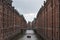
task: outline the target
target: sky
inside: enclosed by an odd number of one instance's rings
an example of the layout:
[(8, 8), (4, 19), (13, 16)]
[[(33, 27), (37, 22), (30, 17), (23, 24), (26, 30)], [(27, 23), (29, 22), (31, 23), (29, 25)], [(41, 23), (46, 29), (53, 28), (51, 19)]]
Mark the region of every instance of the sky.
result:
[(34, 17), (35, 19), (39, 10), (43, 4), (45, 0), (13, 0), (13, 4), (12, 5), (16, 8), (14, 9), (18, 10), (18, 12), (22, 15), (23, 15), (27, 22), (30, 21), (31, 23), (34, 19)]

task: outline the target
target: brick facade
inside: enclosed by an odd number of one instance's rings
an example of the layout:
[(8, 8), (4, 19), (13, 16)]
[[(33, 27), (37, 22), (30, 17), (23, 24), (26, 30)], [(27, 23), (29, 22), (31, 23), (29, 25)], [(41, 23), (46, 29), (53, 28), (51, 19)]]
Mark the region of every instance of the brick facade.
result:
[(60, 40), (59, 38), (60, 36), (59, 30), (60, 26), (60, 20), (59, 16), (60, 18), (59, 12), (60, 14), (60, 0), (46, 0), (46, 2), (44, 2), (44, 6), (42, 6), (37, 15), (36, 22), (35, 24), (37, 28), (38, 27), (40, 29), (37, 29), (37, 33), (43, 37), (44, 39), (49, 40)]
[(9, 40), (16, 35), (16, 34), (21, 33), (21, 28), (23, 28), (21, 27), (26, 28), (26, 21), (23, 16), (20, 15), (16, 9), (15, 10), (13, 6), (12, 8), (12, 0), (0, 0), (0, 40)]

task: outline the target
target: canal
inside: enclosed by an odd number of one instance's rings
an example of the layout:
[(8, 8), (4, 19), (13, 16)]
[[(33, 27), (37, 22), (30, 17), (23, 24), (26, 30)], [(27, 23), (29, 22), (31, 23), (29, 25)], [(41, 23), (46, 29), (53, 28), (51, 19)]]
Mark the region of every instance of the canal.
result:
[(36, 35), (33, 30), (26, 30), (26, 31), (22, 36), (21, 34), (15, 37), (13, 40), (42, 40), (38, 35), (37, 37), (37, 33)]

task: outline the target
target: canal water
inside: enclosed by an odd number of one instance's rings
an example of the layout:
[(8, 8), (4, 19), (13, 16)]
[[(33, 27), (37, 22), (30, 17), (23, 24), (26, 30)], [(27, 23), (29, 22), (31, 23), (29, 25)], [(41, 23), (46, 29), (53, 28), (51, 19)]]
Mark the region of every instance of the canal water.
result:
[(19, 34), (21, 35), (19, 35), (15, 38), (12, 40), (41, 40), (41, 38), (38, 38), (38, 37), (34, 32), (33, 30), (26, 30), (26, 33), (25, 31), (24, 35)]

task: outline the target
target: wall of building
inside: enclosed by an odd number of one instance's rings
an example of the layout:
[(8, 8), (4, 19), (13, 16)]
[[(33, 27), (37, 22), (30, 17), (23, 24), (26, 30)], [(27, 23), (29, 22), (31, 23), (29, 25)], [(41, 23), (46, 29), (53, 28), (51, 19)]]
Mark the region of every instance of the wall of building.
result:
[(44, 2), (44, 6), (41, 7), (37, 15), (35, 26), (36, 24), (36, 28), (37, 27), (40, 29), (36, 29), (37, 33), (43, 37), (44, 39), (49, 40), (59, 40), (59, 34), (60, 36), (59, 31), (59, 23), (60, 25), (59, 20), (60, 22), (59, 18), (60, 20), (59, 16), (60, 10), (59, 12), (60, 8), (59, 10), (60, 1), (58, 0), (46, 0), (46, 2)]
[(12, 0), (11, 1), (1, 0), (0, 1), (0, 40), (9, 40), (13, 37), (19, 33), (21, 33), (22, 26), (24, 28), (26, 28), (26, 21), (23, 16), (21, 16), (17, 10), (13, 8), (15, 7), (12, 6)]

